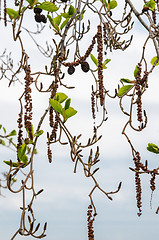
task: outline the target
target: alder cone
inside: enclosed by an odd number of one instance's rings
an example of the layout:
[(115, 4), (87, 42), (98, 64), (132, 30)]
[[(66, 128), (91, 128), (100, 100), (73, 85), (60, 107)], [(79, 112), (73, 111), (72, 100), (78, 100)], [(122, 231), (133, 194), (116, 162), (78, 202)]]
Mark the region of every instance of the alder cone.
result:
[(84, 72), (88, 72), (90, 70), (90, 66), (89, 66), (88, 62), (84, 62), (81, 64), (81, 68)]
[(41, 15), (41, 22), (46, 23), (47, 21), (47, 17), (46, 19), (45, 15)]
[(40, 14), (42, 11), (42, 9), (38, 8), (35, 7), (34, 10), (35, 15), (36, 14)]
[(75, 70), (74, 66), (70, 66), (68, 69), (68, 74), (72, 75), (75, 71)]
[(35, 16), (35, 21), (39, 23), (41, 22), (41, 16), (38, 12)]
[(61, 0), (61, 2), (67, 2), (67, 0)]

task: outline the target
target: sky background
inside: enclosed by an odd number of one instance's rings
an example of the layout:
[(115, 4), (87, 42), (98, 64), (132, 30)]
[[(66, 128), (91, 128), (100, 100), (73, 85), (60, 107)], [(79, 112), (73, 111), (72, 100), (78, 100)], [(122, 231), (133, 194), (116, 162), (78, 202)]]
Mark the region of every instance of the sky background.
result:
[[(142, 176), (143, 196), (142, 200), (143, 204), (143, 215), (139, 218), (137, 215), (135, 192), (134, 173), (128, 169), (133, 166), (133, 162), (131, 154), (131, 150), (127, 141), (121, 133), (128, 118), (121, 113), (119, 106), (119, 99), (107, 99), (106, 104), (108, 112), (108, 120), (98, 133), (104, 135), (99, 144), (100, 148), (100, 161), (98, 165), (100, 169), (96, 174), (99, 183), (104, 190), (109, 191), (116, 190), (120, 181), (122, 181), (122, 187), (119, 193), (113, 196), (113, 202), (106, 198), (101, 192), (97, 191), (93, 195), (98, 214), (94, 223), (95, 229), (95, 240), (102, 240), (108, 239), (113, 240), (156, 239), (158, 236), (159, 216), (155, 212), (159, 204), (159, 194), (157, 189), (154, 193), (151, 210), (150, 205), (151, 192), (149, 186), (150, 176)], [(49, 165), (46, 153), (47, 149), (46, 142), (46, 133), (39, 138), (38, 147), (38, 154), (35, 158), (34, 168), (35, 170), (35, 187), (37, 191), (44, 188), (44, 192), (34, 201), (34, 210), (37, 221), (43, 225), (47, 220), (48, 224), (47, 235), (46, 240), (87, 240), (87, 208), (90, 202), (88, 195), (92, 187), (92, 183), (90, 179), (85, 178), (80, 164), (75, 175), (73, 172), (74, 166), (70, 159), (67, 145), (63, 147), (57, 144), (52, 146), (53, 154), (53, 162)], [(78, 135), (82, 130), (83, 134), (82, 138), (85, 142), (92, 130), (90, 104), (90, 93), (92, 82), (91, 73), (84, 74), (78, 67), (75, 72), (71, 77), (67, 73), (63, 82), (72, 86), (76, 86), (75, 90), (66, 90), (62, 88), (59, 90), (65, 92), (72, 100), (72, 106), (79, 111), (76, 116), (68, 121), (67, 125), (71, 128), (73, 135)], [(159, 102), (158, 91), (159, 87), (158, 66), (149, 78), (149, 87), (143, 98), (143, 107), (146, 111), (148, 116), (148, 124), (146, 129), (141, 133), (135, 133), (129, 129), (128, 132), (135, 146), (141, 153), (143, 162), (147, 159), (150, 167), (155, 168), (158, 166), (158, 156), (152, 154), (146, 150), (148, 142), (152, 142), (158, 144), (158, 136), (159, 128), (158, 121), (159, 113), (158, 106)], [(112, 93), (119, 83), (120, 78), (128, 78), (133, 79), (133, 72), (136, 65), (139, 61), (141, 57), (142, 46), (145, 40), (146, 34), (140, 24), (135, 21), (134, 28), (129, 35), (134, 34), (134, 38), (132, 44), (125, 52), (116, 51), (106, 56), (112, 59), (104, 73), (104, 79), (106, 88)], [(18, 99), (22, 94), (24, 85), (17, 83), (8, 88), (8, 81), (3, 78), (0, 82), (0, 122), (9, 132), (14, 129), (17, 129), (17, 118), (19, 111), (19, 104)], [(9, 240), (19, 225), (20, 215), (20, 211), (19, 207), (22, 203), (22, 194), (13, 194), (6, 190), (2, 190), (5, 197), (0, 197), (0, 225), (1, 239)], [(41, 56), (33, 42), (31, 41), (26, 32), (23, 33), (25, 48), (30, 56), (31, 68), (33, 72), (48, 63), (48, 59)], [(12, 41), (12, 37), (11, 26), (7, 26), (10, 31), (3, 27), (3, 21), (0, 25), (2, 39), (1, 37), (0, 55), (5, 47), (12, 52), (15, 64), (19, 61), (18, 56), (19, 44)], [(33, 121), (36, 127), (39, 118), (48, 104), (49, 94), (38, 94), (33, 86)], [(16, 154), (4, 147), (0, 147), (0, 172), (7, 171), (8, 167), (3, 164), (3, 160), (16, 159)], [(47, 26), (43, 36), (37, 36), (38, 41), (45, 46), (45, 42), (48, 38), (51, 45), (52, 43), (53, 33)], [(29, 13), (26, 17), (27, 22), (33, 31), (36, 29), (33, 13)], [(152, 45), (148, 45), (146, 56), (150, 63), (155, 54)], [(91, 38), (86, 36), (81, 44), (84, 54), (86, 47), (90, 44)], [(96, 18), (91, 18), (91, 33), (96, 33)], [(50, 84), (50, 77), (43, 77), (39, 80)], [(115, 10), (118, 16), (121, 12), (123, 1), (120, 2), (118, 10)], [(138, 10), (141, 11), (142, 1), (133, 1), (138, 4)], [(48, 128), (47, 119), (43, 124), (43, 128), (46, 132)], [(22, 236), (17, 236), (16, 240), (22, 239)], [(21, 75), (21, 83), (25, 76)], [(155, 186), (159, 185), (158, 179)], [(91, 67), (94, 67), (90, 60)], [(96, 48), (93, 53), (96, 54)]]

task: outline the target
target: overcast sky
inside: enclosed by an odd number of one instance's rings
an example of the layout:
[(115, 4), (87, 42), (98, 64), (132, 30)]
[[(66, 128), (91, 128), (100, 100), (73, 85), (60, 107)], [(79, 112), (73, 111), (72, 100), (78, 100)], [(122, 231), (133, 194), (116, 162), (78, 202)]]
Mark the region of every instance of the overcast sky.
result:
[[(124, 182), (119, 193), (113, 196), (113, 201), (108, 200), (101, 192), (95, 191), (94, 198), (98, 214), (95, 223), (95, 240), (102, 240), (108, 239), (113, 240), (142, 240), (156, 239), (158, 236), (159, 216), (154, 213), (159, 204), (159, 195), (156, 189), (154, 193), (151, 210), (150, 205), (151, 192), (149, 185), (150, 176), (142, 176), (143, 184), (143, 215), (138, 219), (137, 212), (135, 195), (134, 174), (128, 169), (133, 166), (133, 162), (131, 154), (131, 150), (127, 141), (121, 133), (124, 125), (127, 119), (121, 112), (119, 108), (119, 100), (107, 99), (108, 120), (100, 131), (103, 137), (100, 143), (101, 155), (99, 165), (100, 169), (96, 175), (100, 185), (104, 190), (109, 191), (116, 190), (120, 181)], [(43, 187), (45, 191), (35, 200), (34, 208), (37, 221), (43, 224), (48, 221), (47, 240), (87, 240), (87, 218), (86, 214), (89, 203), (89, 199), (88, 195), (92, 186), (91, 180), (85, 178), (80, 165), (75, 175), (73, 171), (74, 166), (69, 157), (68, 148), (57, 145), (52, 146), (53, 152), (53, 163), (49, 164), (46, 155), (46, 133), (39, 139), (38, 148), (38, 154), (35, 160), (35, 187), (38, 191)], [(83, 140), (87, 139), (92, 129), (90, 123), (91, 119), (90, 104), (90, 91), (92, 83), (91, 73), (84, 74), (79, 68), (71, 77), (66, 72), (65, 83), (76, 86), (75, 90), (65, 90), (61, 88), (72, 100), (72, 106), (79, 111), (76, 116), (68, 121), (68, 125), (72, 129), (73, 135), (77, 135), (83, 131)], [(158, 137), (159, 127), (158, 122), (159, 112), (158, 108), (159, 100), (158, 94), (159, 84), (159, 66), (150, 77), (149, 82), (149, 87), (144, 97), (143, 108), (147, 111), (148, 117), (148, 126), (141, 134), (131, 131), (129, 133), (135, 146), (141, 153), (144, 160), (148, 159), (152, 168), (158, 166), (158, 157), (145, 150), (149, 141), (158, 144)], [(133, 71), (141, 56), (141, 49), (146, 35), (139, 23), (135, 23), (132, 33), (134, 37), (132, 44), (125, 52), (117, 51), (107, 56), (112, 61), (108, 64), (108, 68), (104, 73), (104, 79), (106, 87), (113, 93), (119, 82), (122, 77), (133, 79)], [(18, 99), (22, 94), (24, 86), (18, 83), (8, 89), (8, 81), (3, 78), (0, 82), (0, 123), (10, 131), (17, 128), (17, 118), (19, 111), (19, 104)], [(20, 215), (20, 211), (19, 207), (22, 203), (22, 193), (15, 195), (3, 189), (4, 197), (0, 197), (0, 227), (1, 239), (8, 240), (19, 226)], [(26, 49), (30, 52), (30, 59), (32, 71), (36, 71), (40, 66), (43, 67), (44, 61), (49, 62), (39, 54), (33, 42), (29, 38), (24, 32)], [(33, 107), (34, 115), (33, 119), (35, 126), (39, 118), (48, 104), (49, 95), (38, 94), (33, 88)], [(12, 43), (12, 34), (8, 32), (1, 21), (1, 37), (0, 55), (5, 47), (8, 51), (13, 51), (13, 55), (16, 63), (18, 54), (18, 43)], [(0, 172), (7, 171), (8, 167), (3, 164), (3, 160), (16, 160), (16, 154), (4, 147), (0, 147)], [(151, 45), (149, 45), (146, 55), (149, 60), (155, 55)], [(51, 37), (46, 30), (44, 38), (39, 37), (39, 41), (44, 43), (46, 39), (50, 38), (50, 43), (52, 42), (53, 32)], [(32, 24), (34, 20), (33, 14), (26, 16), (30, 22), (32, 29), (36, 30), (36, 24)], [(83, 43), (83, 49), (90, 44), (90, 39), (86, 37)], [(46, 121), (43, 126), (43, 130), (47, 130), (48, 123)], [(94, 28), (94, 21), (92, 18), (91, 25), (92, 33)], [(17, 236), (16, 240), (20, 240), (23, 237)], [(158, 180), (156, 186), (159, 184)]]

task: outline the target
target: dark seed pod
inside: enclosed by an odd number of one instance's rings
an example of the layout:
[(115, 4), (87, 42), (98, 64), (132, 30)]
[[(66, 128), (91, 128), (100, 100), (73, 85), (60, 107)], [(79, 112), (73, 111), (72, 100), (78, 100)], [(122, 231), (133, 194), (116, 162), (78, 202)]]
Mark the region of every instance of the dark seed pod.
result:
[(36, 14), (40, 14), (42, 11), (42, 9), (38, 8), (35, 7), (34, 10), (35, 15)]
[(84, 62), (82, 63), (81, 64), (81, 68), (84, 72), (88, 72), (90, 69), (88, 62)]
[(47, 17), (46, 19), (45, 15), (41, 15), (41, 22), (46, 23), (47, 21)]
[(72, 75), (75, 71), (75, 70), (74, 66), (70, 66), (68, 69), (68, 74)]
[(35, 16), (35, 21), (39, 23), (41, 22), (41, 15), (37, 13)]

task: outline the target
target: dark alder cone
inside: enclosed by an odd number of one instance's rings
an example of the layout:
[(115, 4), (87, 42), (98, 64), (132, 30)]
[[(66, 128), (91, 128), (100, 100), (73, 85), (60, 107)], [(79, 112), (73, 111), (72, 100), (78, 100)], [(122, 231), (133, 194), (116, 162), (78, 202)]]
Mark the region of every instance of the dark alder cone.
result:
[(84, 62), (82, 63), (81, 64), (81, 68), (84, 72), (88, 72), (90, 69), (88, 62)]
[(41, 22), (41, 15), (37, 13), (35, 16), (35, 21), (39, 23)]
[(42, 11), (42, 9), (38, 8), (35, 7), (34, 10), (35, 15), (36, 14), (40, 14)]
[(61, 2), (67, 2), (67, 0), (61, 0)]
[(46, 19), (45, 15), (41, 15), (41, 22), (46, 23), (47, 21), (47, 17)]
[(72, 66), (71, 65), (68, 69), (68, 74), (72, 75), (75, 71), (75, 68)]

